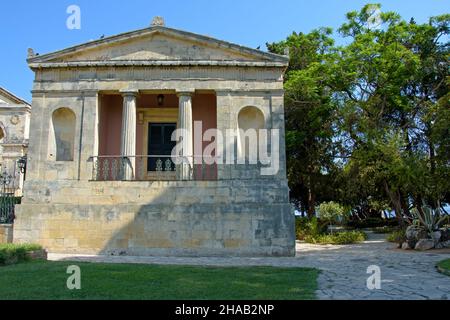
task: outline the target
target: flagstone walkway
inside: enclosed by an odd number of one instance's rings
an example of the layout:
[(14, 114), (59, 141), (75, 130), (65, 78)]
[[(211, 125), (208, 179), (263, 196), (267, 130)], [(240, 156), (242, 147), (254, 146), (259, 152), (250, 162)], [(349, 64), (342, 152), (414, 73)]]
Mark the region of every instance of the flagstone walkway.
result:
[[(172, 257), (141, 257), (89, 256), (58, 254), (49, 254), (49, 260), (83, 261), (92, 262), (185, 265), (220, 266), (266, 266), (289, 267), (313, 267), (322, 270), (318, 280), (319, 288), (317, 295), (319, 299), (361, 300), (376, 300), (411, 299), (418, 300), (429, 299), (450, 300), (450, 277), (437, 272), (435, 266), (438, 261), (450, 258), (450, 250), (441, 250), (422, 252), (397, 250), (394, 245), (384, 240), (385, 235), (369, 234), (369, 239), (365, 243), (343, 246), (323, 246), (298, 243), (297, 248), (297, 256), (293, 258), (234, 258), (210, 257), (206, 258)], [(367, 279), (372, 275), (367, 273), (369, 266), (379, 266), (381, 273), (381, 289), (368, 290), (367, 285)]]

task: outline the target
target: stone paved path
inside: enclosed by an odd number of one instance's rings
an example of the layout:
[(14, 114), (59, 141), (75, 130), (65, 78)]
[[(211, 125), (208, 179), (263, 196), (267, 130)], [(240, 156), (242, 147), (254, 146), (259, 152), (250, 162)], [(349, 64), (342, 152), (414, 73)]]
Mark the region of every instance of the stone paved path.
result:
[[(394, 245), (384, 241), (384, 235), (371, 234), (368, 241), (360, 244), (344, 246), (322, 246), (299, 243), (297, 247), (297, 257), (293, 258), (223, 258), (153, 257), (123, 257), (89, 256), (50, 254), (48, 259), (56, 261), (64, 260), (115, 263), (159, 264), (182, 265), (222, 266), (268, 266), (291, 267), (314, 267), (322, 270), (318, 280), (319, 288), (317, 295), (319, 299), (338, 299), (342, 300), (355, 299), (383, 300), (388, 299), (412, 299), (416, 300), (431, 299), (437, 299), (450, 300), (450, 277), (438, 273), (435, 268), (437, 262), (450, 257), (450, 251), (413, 252), (394, 249)], [(367, 268), (372, 265), (380, 266), (382, 283), (380, 290), (367, 290), (366, 280), (371, 275), (367, 273)]]

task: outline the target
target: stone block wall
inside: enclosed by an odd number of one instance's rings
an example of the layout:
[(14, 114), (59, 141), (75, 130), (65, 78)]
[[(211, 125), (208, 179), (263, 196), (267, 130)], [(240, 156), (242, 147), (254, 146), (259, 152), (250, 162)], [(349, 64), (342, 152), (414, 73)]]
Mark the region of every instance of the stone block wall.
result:
[(288, 187), (269, 183), (230, 181), (218, 182), (115, 182), (111, 185), (99, 183), (80, 183), (82, 187), (75, 188), (69, 184), (62, 188), (43, 191), (47, 197), (46, 204), (39, 200), (44, 195), (36, 195), (36, 202), (31, 194), (26, 198), (27, 202), (18, 206), (14, 238), (16, 243), (39, 243), (51, 252), (95, 254), (134, 255), (220, 256), (226, 255), (237, 256), (291, 256), (295, 254), (294, 217), (286, 197)]
[(0, 244), (11, 243), (13, 242), (13, 225), (0, 225)]

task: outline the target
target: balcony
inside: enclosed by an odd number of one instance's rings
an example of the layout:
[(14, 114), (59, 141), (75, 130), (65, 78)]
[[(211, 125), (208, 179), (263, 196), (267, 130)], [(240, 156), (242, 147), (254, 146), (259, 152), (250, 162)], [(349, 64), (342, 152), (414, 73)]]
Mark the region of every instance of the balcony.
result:
[(89, 159), (92, 164), (92, 176), (91, 181), (187, 181), (217, 181), (217, 164), (208, 164), (204, 159), (199, 157), (194, 160), (193, 157), (171, 157), (167, 155), (153, 155), (151, 156), (94, 156)]

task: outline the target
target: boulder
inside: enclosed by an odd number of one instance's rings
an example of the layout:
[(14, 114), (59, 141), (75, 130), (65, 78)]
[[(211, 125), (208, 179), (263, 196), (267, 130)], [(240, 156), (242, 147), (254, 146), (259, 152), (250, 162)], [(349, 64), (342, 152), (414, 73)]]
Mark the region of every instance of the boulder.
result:
[(435, 248), (438, 249), (450, 248), (450, 240), (442, 242), (441, 242), (436, 245)]
[(406, 240), (411, 248), (415, 248), (416, 245), (419, 240), (428, 238), (427, 231), (423, 227), (415, 225), (410, 225), (406, 230)]
[(411, 248), (408, 242), (404, 242), (401, 247), (403, 250), (411, 250)]
[(427, 232), (424, 227), (413, 225), (412, 225), (408, 227), (406, 231), (406, 235), (407, 239), (415, 240), (419, 241), (417, 240), (423, 239), (427, 237)]
[(435, 247), (435, 243), (434, 240), (430, 239), (421, 239), (416, 243), (415, 250), (418, 250), (423, 251), (432, 249)]
[(445, 242), (450, 240), (450, 229), (448, 228), (444, 228), (440, 230), (441, 234), (441, 238), (440, 240), (441, 242)]
[(435, 231), (431, 233), (431, 237), (435, 243), (436, 244), (438, 244), (440, 242), (441, 236), (442, 233), (439, 231)]

